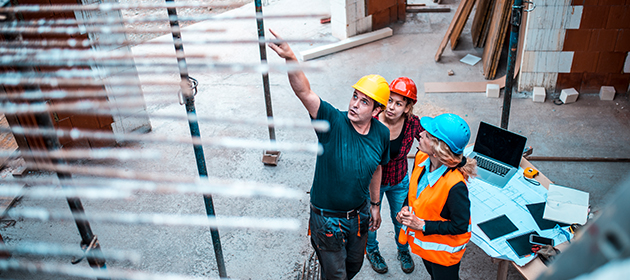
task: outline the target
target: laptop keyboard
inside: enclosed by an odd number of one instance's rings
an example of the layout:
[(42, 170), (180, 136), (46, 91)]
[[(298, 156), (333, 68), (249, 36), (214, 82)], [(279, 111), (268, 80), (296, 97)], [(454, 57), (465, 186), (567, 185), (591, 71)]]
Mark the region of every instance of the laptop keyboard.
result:
[(502, 165), (496, 163), (485, 158), (477, 156), (473, 156), (477, 161), (478, 166), (487, 170), (503, 177), (508, 173), (510, 169)]

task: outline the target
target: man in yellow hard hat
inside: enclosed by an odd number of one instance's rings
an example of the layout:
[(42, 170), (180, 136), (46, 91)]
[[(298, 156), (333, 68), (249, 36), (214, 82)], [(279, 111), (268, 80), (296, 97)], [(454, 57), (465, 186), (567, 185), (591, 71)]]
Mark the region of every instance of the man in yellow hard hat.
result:
[[(378, 75), (366, 75), (353, 86), (354, 90), (346, 113), (335, 108), (312, 91), (308, 80), (302, 71), (290, 71), (288, 74), (290, 85), (313, 119), (329, 121), (331, 129), (325, 133), (317, 132), (318, 139), (325, 151), (317, 157), (315, 173), (310, 193), (311, 210), (309, 222), (311, 241), (320, 262), (322, 271), (322, 279), (352, 279), (359, 271), (363, 262), (368, 230), (377, 230), (380, 226), (380, 187), (382, 168), (389, 160), (389, 129), (374, 118), (388, 102), (390, 91), (389, 86), (385, 79)], [(269, 47), (288, 63), (297, 63), (296, 57), (287, 42), (278, 44), (270, 43)], [(278, 35), (270, 30), (273, 35), (280, 39)]]

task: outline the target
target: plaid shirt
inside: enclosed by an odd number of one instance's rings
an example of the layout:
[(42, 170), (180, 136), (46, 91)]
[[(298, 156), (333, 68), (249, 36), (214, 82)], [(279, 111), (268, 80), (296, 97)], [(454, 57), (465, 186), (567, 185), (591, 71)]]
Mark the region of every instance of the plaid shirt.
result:
[(407, 174), (408, 168), (408, 163), (407, 156), (413, 143), (414, 138), (420, 140), (419, 135), (424, 129), (421, 125), (418, 117), (414, 115), (410, 118), (405, 120), (405, 122), (402, 133), (404, 133), (400, 150), (397, 156), (389, 161), (383, 168), (381, 185), (395, 185), (401, 182)]

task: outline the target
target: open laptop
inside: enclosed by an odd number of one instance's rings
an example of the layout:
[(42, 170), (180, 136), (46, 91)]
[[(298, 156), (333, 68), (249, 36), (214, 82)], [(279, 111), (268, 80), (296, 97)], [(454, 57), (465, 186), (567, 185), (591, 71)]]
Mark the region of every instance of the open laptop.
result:
[(522, 136), (501, 128), (484, 122), (480, 122), (479, 128), (472, 153), (467, 157), (476, 159), (478, 167), (477, 169), (478, 177), (484, 181), (501, 188), (505, 186), (507, 183), (518, 170), (523, 152), (526, 144), (526, 137)]

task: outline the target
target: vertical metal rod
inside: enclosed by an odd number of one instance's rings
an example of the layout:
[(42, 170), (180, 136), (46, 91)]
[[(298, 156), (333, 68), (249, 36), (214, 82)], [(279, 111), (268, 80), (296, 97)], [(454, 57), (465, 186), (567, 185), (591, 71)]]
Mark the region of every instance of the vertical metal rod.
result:
[(514, 81), (514, 75), (516, 60), (519, 34), (522, 11), (522, 0), (515, 0), (512, 7), (511, 28), (509, 45), (509, 49), (505, 89), (504, 94), (504, 98), (501, 121), (501, 127), (507, 130), (509, 121), (512, 94)]
[[(198, 123), (196, 120), (196, 111), (194, 103), (194, 97), (191, 90), (187, 66), (183, 46), (179, 24), (177, 18), (177, 13), (176, 8), (167, 8), (173, 39), (177, 57), (181, 80), (180, 85), (183, 97), (185, 101), (186, 110), (189, 117), (188, 122), (192, 138), (200, 137), (200, 132)], [(227, 276), (218, 229), (210, 228), (212, 241), (220, 277), (227, 278)], [(199, 176), (202, 178), (207, 178), (208, 174), (204, 156), (203, 147), (197, 143), (193, 145)], [(214, 217), (215, 213), (212, 196), (209, 194), (203, 195), (207, 216)], [(164, 0), (171, 3), (175, 0)]]
[[(89, 250), (95, 252), (95, 254), (87, 254), (86, 258), (90, 266), (94, 269), (99, 269), (106, 270), (105, 260), (101, 258), (95, 258), (94, 255), (102, 255), (100, 251), (100, 245), (92, 231), (89, 222), (83, 219), (74, 219), (82, 240), (81, 245), (86, 247), (93, 243), (93, 248)], [(67, 197), (67, 201), (73, 215), (85, 216), (85, 212), (80, 199), (75, 197)], [(36, 122), (39, 127), (53, 129), (54, 127), (51, 117), (45, 113), (35, 115)], [(57, 137), (55, 136), (43, 136), (46, 148), (51, 151), (60, 149), (61, 146)], [(64, 181), (71, 179), (71, 173), (56, 172), (63, 188), (71, 188), (64, 183)], [(65, 160), (59, 159), (51, 159), (56, 164), (65, 164)], [(105, 280), (110, 278), (97, 278)]]
[[(257, 23), (258, 34), (260, 55), (261, 59), (261, 64), (265, 65), (267, 64), (266, 47), (265, 43), (264, 26), (262, 10), (262, 5), (261, 0), (255, 0), (255, 4)], [(273, 118), (273, 114), (270, 91), (269, 80), (268, 72), (264, 71), (262, 75), (264, 91), (267, 117)], [(270, 140), (274, 141), (276, 139), (274, 127), (270, 126), (268, 128), (269, 130)]]

